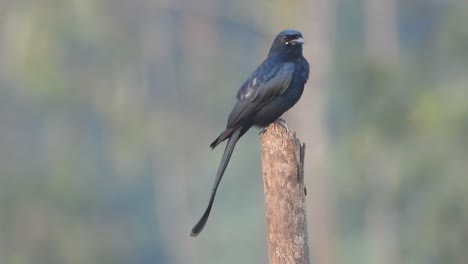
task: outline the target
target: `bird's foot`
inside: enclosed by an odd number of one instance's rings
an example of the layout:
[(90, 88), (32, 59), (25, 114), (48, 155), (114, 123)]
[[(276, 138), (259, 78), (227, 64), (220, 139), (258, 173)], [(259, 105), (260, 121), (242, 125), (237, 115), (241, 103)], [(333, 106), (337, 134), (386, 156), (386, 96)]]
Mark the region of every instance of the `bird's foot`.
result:
[[(288, 132), (290, 132), (290, 130), (287, 126), (285, 120), (281, 118), (278, 118), (274, 123), (278, 124), (280, 126)], [(268, 129), (269, 126), (265, 126), (267, 127), (262, 127), (260, 131), (259, 130), (259, 135), (261, 135), (265, 133)]]
[(284, 125), (285, 124), (285, 120), (284, 119), (280, 117), (281, 118), (278, 118), (275, 122), (281, 125)]
[(286, 126), (286, 123), (284, 119), (280, 118), (279, 118), (274, 122), (283, 128), (288, 132), (291, 130)]

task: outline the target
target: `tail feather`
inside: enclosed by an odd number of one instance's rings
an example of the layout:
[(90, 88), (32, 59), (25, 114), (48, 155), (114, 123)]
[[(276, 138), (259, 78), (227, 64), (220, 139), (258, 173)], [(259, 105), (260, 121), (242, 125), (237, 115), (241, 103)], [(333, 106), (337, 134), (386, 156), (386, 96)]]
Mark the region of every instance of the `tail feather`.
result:
[(219, 144), (231, 136), (237, 129), (235, 128), (229, 128), (225, 130), (210, 144), (211, 149), (213, 149)]
[(228, 137), (229, 139), (224, 152), (215, 180), (208, 206), (205, 211), (203, 215), (196, 225), (192, 228), (191, 235), (192, 237), (197, 236), (203, 229), (209, 217), (214, 200), (216, 193), (218, 187), (236, 144), (238, 140), (243, 134), (243, 129), (238, 129), (228, 133), (229, 137), (224, 135), (228, 135), (225, 130), (212, 144), (212, 148), (213, 148)]

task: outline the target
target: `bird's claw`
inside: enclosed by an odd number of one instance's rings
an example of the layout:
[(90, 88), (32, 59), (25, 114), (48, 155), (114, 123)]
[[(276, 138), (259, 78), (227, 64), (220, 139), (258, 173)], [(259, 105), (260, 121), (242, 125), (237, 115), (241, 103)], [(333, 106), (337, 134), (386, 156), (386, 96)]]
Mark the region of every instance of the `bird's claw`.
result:
[[(273, 123), (275, 123), (280, 126), (288, 132), (290, 132), (290, 130), (287, 126), (285, 120), (281, 118), (279, 118)], [(265, 133), (268, 129), (268, 126), (264, 127), (262, 127), (258, 134), (261, 135)]]
[(279, 118), (274, 122), (283, 128), (288, 132), (291, 130), (287, 127), (285, 120), (281, 118)]
[(285, 120), (284, 119), (280, 117), (281, 118), (279, 118), (274, 122), (276, 122), (283, 125), (285, 124)]

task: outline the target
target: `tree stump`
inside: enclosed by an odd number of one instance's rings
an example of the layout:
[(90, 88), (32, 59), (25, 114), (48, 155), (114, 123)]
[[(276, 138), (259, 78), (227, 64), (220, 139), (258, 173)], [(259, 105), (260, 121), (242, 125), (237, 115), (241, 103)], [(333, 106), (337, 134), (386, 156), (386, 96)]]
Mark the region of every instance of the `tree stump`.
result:
[(285, 124), (279, 124), (274, 121), (261, 136), (262, 167), (266, 213), (269, 256), (269, 264), (276, 264), (309, 263), (309, 255), (305, 200), (306, 192), (304, 181), (303, 166), (305, 147), (295, 136), (295, 132), (288, 129)]

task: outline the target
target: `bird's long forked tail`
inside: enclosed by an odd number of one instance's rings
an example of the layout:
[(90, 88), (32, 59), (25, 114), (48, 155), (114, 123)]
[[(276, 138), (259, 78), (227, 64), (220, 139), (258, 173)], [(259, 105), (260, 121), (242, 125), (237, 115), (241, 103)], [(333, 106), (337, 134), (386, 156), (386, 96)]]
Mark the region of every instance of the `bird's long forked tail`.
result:
[(228, 141), (217, 173), (208, 206), (205, 211), (201, 218), (193, 228), (191, 232), (191, 236), (194, 237), (198, 235), (203, 229), (209, 217), (214, 200), (216, 193), (218, 187), (223, 175), (231, 156), (235, 146), (237, 142), (241, 135), (241, 128), (237, 129), (230, 137)]

